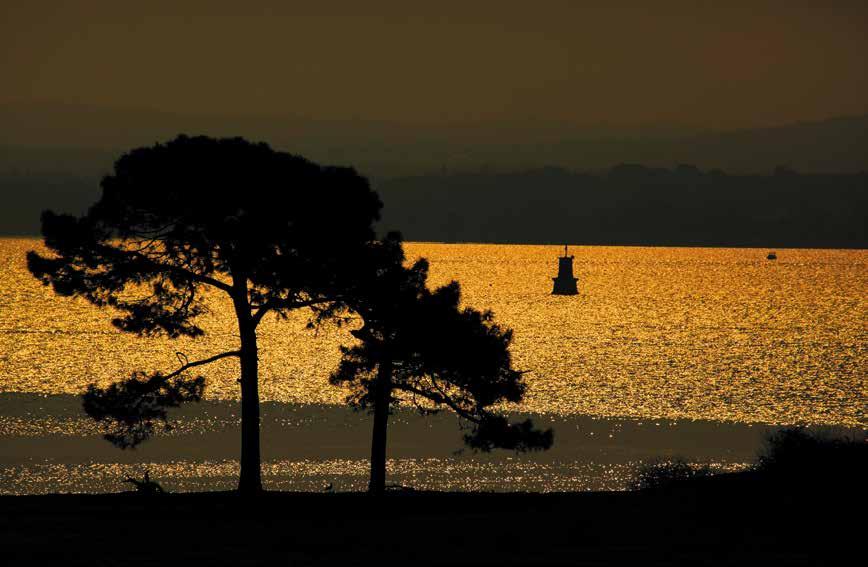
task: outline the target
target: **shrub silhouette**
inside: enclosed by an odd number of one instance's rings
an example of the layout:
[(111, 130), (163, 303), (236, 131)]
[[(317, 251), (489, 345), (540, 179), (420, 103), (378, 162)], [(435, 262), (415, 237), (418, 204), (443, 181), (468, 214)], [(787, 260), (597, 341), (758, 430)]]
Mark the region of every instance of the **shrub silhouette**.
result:
[(800, 427), (791, 427), (778, 430), (767, 436), (764, 448), (759, 456), (755, 469), (764, 476), (785, 483), (819, 483), (840, 488), (848, 485), (854, 487), (864, 482), (864, 475), (868, 468), (868, 442), (863, 438), (836, 436), (827, 431), (812, 432)]
[(131, 484), (134, 486), (136, 493), (146, 495), (162, 494), (166, 492), (159, 483), (150, 479), (149, 472), (146, 470), (141, 481), (130, 476), (127, 476), (123, 482)]
[[(864, 475), (868, 468), (868, 443), (863, 432), (862, 438), (833, 435), (830, 431), (810, 431), (803, 427), (788, 427), (776, 430), (768, 434), (753, 466), (733, 476), (751, 483), (788, 493), (804, 495), (838, 491), (861, 491), (864, 483)], [(637, 490), (669, 486), (693, 479), (706, 477), (714, 475), (707, 465), (696, 467), (679, 458), (672, 460), (657, 460), (642, 465), (635, 472), (629, 487)]]

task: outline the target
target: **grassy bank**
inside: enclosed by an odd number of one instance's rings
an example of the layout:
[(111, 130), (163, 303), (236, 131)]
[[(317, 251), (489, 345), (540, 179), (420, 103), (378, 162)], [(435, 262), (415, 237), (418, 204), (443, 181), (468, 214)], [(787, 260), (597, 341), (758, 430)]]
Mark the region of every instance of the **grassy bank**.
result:
[(862, 521), (847, 518), (847, 511), (864, 512), (864, 491), (848, 495), (832, 487), (795, 493), (746, 472), (689, 481), (658, 490), (615, 493), (493, 494), (483, 493), (392, 493), (379, 500), (363, 494), (267, 493), (249, 502), (232, 493), (203, 493), (144, 496), (136, 494), (0, 497), (0, 544), (8, 565), (66, 564), (81, 565), (233, 564), (276, 565), (393, 563), (411, 565), (594, 565), (618, 563), (649, 565), (692, 564), (726, 565), (761, 564), (832, 564), (849, 552), (858, 551)]
[(243, 498), (234, 492), (167, 494), (145, 492), (97, 495), (0, 496), (0, 544), (6, 565), (163, 565), (167, 564), (294, 565), (322, 564), (481, 565), (592, 565), (615, 564), (650, 565), (837, 565), (861, 554), (866, 500), (865, 474), (868, 469), (868, 444), (864, 439), (823, 437), (798, 429), (784, 429), (771, 436), (754, 469), (716, 476), (675, 461), (650, 464), (636, 476), (637, 492), (536, 493), (461, 493), (400, 491), (376, 497), (361, 493), (264, 493), (254, 498)]

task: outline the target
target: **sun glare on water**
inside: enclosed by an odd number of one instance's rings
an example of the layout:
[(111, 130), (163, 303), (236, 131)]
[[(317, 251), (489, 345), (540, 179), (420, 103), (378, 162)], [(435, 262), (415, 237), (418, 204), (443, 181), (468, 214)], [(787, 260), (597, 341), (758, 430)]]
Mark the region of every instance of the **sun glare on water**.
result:
[[(513, 353), (516, 367), (528, 371), (529, 395), (522, 409), (536, 413), (777, 423), (807, 423), (865, 426), (868, 365), (868, 298), (868, 252), (843, 250), (782, 250), (777, 261), (767, 261), (765, 250), (673, 248), (572, 247), (580, 295), (568, 297), (550, 295), (559, 247), (409, 243), (408, 256), (429, 258), (432, 284), (441, 285), (455, 278), (461, 283), (465, 304), (493, 310), (498, 322), (515, 330)], [(80, 393), (89, 382), (109, 383), (135, 370), (172, 370), (177, 364), (176, 351), (194, 359), (237, 347), (232, 313), (215, 301), (205, 320), (206, 337), (193, 340), (139, 338), (117, 332), (110, 324), (111, 314), (81, 301), (58, 297), (26, 272), (24, 253), (41, 246), (37, 240), (0, 239), (0, 392)], [(305, 404), (341, 404), (346, 393), (329, 385), (327, 379), (339, 360), (338, 346), (352, 340), (347, 331), (326, 326), (315, 331), (305, 329), (306, 314), (298, 313), (285, 322), (265, 321), (260, 345), (262, 399)], [(209, 399), (235, 399), (238, 395), (236, 363), (228, 360), (206, 368)]]

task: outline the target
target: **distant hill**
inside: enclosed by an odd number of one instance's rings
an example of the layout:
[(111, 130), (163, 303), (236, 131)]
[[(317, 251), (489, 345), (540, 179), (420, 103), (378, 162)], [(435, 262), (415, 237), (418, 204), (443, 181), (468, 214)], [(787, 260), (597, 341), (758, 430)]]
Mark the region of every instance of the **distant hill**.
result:
[[(653, 167), (666, 167), (688, 162), (704, 169), (719, 168), (731, 173), (767, 173), (780, 164), (808, 173), (855, 172), (868, 170), (868, 116), (854, 116), (768, 128), (713, 132), (663, 128), (637, 128), (583, 127), (553, 123), (405, 124), (377, 121), (338, 121), (296, 116), (177, 114), (143, 109), (107, 108), (67, 104), (0, 105), (0, 174), (13, 162), (28, 159), (30, 168), (55, 169), (53, 160), (72, 166), (79, 160), (75, 173), (94, 174), (92, 160), (82, 159), (82, 152), (100, 152), (115, 156), (127, 149), (171, 138), (180, 133), (243, 137), (265, 141), (279, 149), (300, 154), (322, 163), (352, 165), (374, 180), (438, 172), (513, 171), (555, 166), (571, 170), (602, 170), (619, 163), (640, 163)], [(50, 155), (41, 163), (35, 150), (50, 150)]]
[(821, 173), (868, 171), (868, 116), (858, 116), (792, 124), (770, 128), (698, 133), (688, 135), (642, 136), (565, 141), (557, 146), (557, 159), (550, 160), (547, 165), (557, 165), (572, 169), (590, 169), (607, 168), (619, 163), (639, 163), (654, 167), (668, 167), (680, 163), (693, 164), (704, 169), (719, 169), (738, 174), (765, 174), (782, 165), (802, 172)]
[[(174, 137), (178, 132), (246, 136), (323, 163), (351, 165), (370, 178), (386, 204), (382, 227), (401, 229), (409, 239), (443, 241), (636, 243), (781, 246), (866, 246), (866, 175), (868, 168), (868, 115), (758, 129), (718, 132), (643, 130), (578, 129), (560, 125), (405, 125), (377, 122), (325, 121), (299, 117), (178, 115), (153, 111), (48, 104), (0, 107), (0, 234), (37, 234), (40, 211), (47, 208), (79, 214), (98, 197), (98, 182), (124, 150)], [(680, 162), (697, 166), (666, 169)], [(611, 166), (618, 163), (640, 163), (644, 166)]]
[[(769, 175), (729, 175), (719, 170), (703, 171), (689, 165), (668, 169), (622, 164), (602, 173), (578, 173), (558, 168), (545, 168), (514, 173), (451, 174), (405, 177), (374, 183), (385, 204), (381, 230), (400, 230), (410, 240), (462, 242), (559, 243), (789, 247), (845, 247), (868, 248), (868, 174), (799, 174), (783, 168)], [(0, 235), (37, 234), (39, 214), (45, 208), (78, 214), (99, 197), (98, 177), (65, 173), (21, 171), (1, 175), (4, 205), (0, 210)]]
[(729, 175), (719, 170), (704, 172), (692, 166), (681, 166), (673, 170), (632, 165), (621, 165), (599, 174), (573, 173), (556, 167), (511, 174), (467, 174), (412, 177), (383, 182), (377, 187), (385, 204), (383, 230), (401, 230), (408, 240), (464, 242), (547, 243), (786, 247), (868, 247), (868, 174), (802, 175), (782, 167), (770, 175)]

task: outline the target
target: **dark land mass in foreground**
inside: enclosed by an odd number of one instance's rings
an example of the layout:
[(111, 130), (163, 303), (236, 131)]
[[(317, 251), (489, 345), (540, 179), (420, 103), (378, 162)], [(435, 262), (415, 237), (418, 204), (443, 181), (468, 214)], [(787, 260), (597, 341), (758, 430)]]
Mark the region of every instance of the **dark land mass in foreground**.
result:
[(168, 565), (172, 564), (281, 565), (333, 564), (468, 565), (592, 565), (615, 564), (646, 565), (836, 565), (861, 555), (865, 491), (826, 484), (812, 486), (763, 480), (749, 472), (697, 479), (641, 492), (524, 494), (396, 492), (377, 498), (358, 493), (266, 493), (250, 501), (231, 493), (12, 496), (0, 497), (0, 537), (5, 565)]

